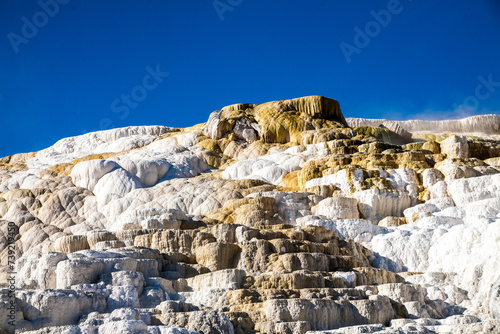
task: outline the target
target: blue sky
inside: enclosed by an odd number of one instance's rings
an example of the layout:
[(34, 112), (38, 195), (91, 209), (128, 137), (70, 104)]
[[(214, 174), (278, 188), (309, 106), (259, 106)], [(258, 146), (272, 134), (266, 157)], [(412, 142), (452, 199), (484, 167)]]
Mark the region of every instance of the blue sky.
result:
[(404, 119), (418, 118), (439, 119), (486, 113), (500, 113), (500, 2), (496, 0), (467, 1), (463, 0), (361, 0), (357, 1), (239, 0), (151, 0), (147, 1), (103, 0), (0, 0), (0, 124), (0, 156), (43, 149), (61, 138), (98, 130), (131, 125), (163, 125), (183, 127), (207, 121), (210, 112), (232, 103), (255, 103), (311, 95), (324, 95), (339, 100), (345, 117)]

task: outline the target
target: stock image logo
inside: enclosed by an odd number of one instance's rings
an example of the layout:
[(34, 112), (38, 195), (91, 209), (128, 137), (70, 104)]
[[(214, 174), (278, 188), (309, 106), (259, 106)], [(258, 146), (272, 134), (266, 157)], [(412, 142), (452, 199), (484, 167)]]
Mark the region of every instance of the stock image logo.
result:
[[(149, 93), (158, 88), (161, 83), (163, 83), (170, 74), (169, 72), (163, 72), (160, 68), (160, 64), (157, 64), (154, 68), (149, 65), (145, 67), (146, 74), (142, 78), (141, 83), (131, 88), (128, 92), (120, 94), (119, 98), (114, 99), (110, 104), (110, 108), (113, 113), (118, 115), (119, 120), (125, 120), (130, 115), (131, 109), (136, 109), (142, 101), (143, 102), (147, 98)], [(106, 130), (116, 127), (112, 119), (108, 117), (104, 117), (99, 122), (99, 128), (92, 131)], [(85, 133), (89, 132), (86, 128), (81, 133)]]
[(7, 37), (13, 49), (16, 54), (20, 51), (19, 48), (21, 44), (27, 45), (30, 40), (36, 37), (41, 29), (47, 25), (50, 19), (55, 17), (60, 11), (60, 7), (69, 3), (70, 0), (41, 0), (37, 2), (40, 9), (32, 15), (31, 19), (25, 16), (21, 18), (22, 25), (20, 29), (20, 33), (8, 32)]
[(212, 3), (216, 12), (219, 17), (220, 21), (224, 21), (224, 14), (227, 12), (233, 12), (235, 8), (235, 7), (239, 6), (243, 1), (244, 0), (216, 0)]
[(371, 10), (370, 14), (373, 19), (364, 24), (363, 29), (356, 25), (353, 29), (355, 33), (352, 44), (343, 41), (338, 45), (343, 54), (347, 63), (351, 64), (353, 54), (360, 54), (363, 49), (369, 46), (373, 38), (377, 37), (381, 33), (382, 29), (388, 27), (392, 20), (393, 16), (397, 15), (402, 13), (404, 8), (399, 0), (389, 0), (386, 6), (386, 9), (378, 10), (380, 11)]

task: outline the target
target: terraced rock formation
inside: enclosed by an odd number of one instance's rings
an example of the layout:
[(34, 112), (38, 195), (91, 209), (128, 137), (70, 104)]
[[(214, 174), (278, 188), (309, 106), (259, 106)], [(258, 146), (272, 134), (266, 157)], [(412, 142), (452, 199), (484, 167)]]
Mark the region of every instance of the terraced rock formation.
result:
[(160, 126), (129, 127), (91, 133), (61, 140), (43, 151), (0, 158), (0, 333), (196, 333), (494, 333), (500, 331), (500, 152), (498, 115), (476, 116), (471, 119), (430, 123), (345, 119), (336, 100), (318, 96), (260, 104), (235, 104), (211, 113), (206, 123), (183, 129)]

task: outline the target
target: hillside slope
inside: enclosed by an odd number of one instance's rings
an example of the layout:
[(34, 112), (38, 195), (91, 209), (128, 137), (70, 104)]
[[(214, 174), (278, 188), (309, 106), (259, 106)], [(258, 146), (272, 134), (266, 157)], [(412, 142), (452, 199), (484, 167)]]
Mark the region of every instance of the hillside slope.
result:
[(345, 118), (337, 101), (324, 97), (312, 96), (260, 104), (235, 104), (211, 113), (206, 123), (183, 129), (160, 126), (129, 127), (96, 132), (64, 139), (39, 152), (18, 154), (0, 159), (0, 310), (0, 333), (200, 333), (413, 333), (417, 332), (454, 333), (490, 333), (500, 332), (500, 149), (499, 116), (489, 115), (450, 121), (416, 121), (398, 122)]

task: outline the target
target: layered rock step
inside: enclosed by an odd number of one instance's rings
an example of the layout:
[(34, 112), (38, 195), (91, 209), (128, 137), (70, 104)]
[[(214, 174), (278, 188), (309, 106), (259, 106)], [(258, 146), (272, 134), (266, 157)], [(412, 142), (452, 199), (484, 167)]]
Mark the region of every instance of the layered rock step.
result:
[[(180, 229), (129, 231), (134, 236), (134, 244), (141, 245), (148, 242), (161, 250), (138, 246), (111, 249), (106, 251), (84, 250), (71, 253), (49, 253), (29, 256), (18, 263), (18, 271), (21, 277), (17, 299), (19, 322), (26, 330), (65, 325), (103, 327), (112, 319), (119, 319), (126, 328), (145, 324), (147, 329), (176, 327), (199, 331), (203, 326), (224, 333), (255, 331), (265, 333), (276, 333), (287, 327), (304, 334), (307, 330), (331, 329), (351, 325), (389, 323), (392, 318), (419, 316), (422, 308), (430, 310), (431, 315), (439, 314), (442, 307), (426, 303), (424, 290), (417, 285), (405, 284), (403, 278), (395, 273), (371, 267), (367, 257), (371, 252), (350, 240), (339, 240), (335, 233), (322, 227), (306, 226), (298, 230), (285, 225), (267, 229), (254, 229), (236, 225), (224, 224), (193, 230)], [(104, 235), (104, 231), (89, 234), (90, 244), (97, 245)], [(221, 238), (234, 243), (220, 242), (217, 237)], [(240, 242), (236, 240), (237, 228)], [(207, 231), (224, 232), (212, 234)]]

